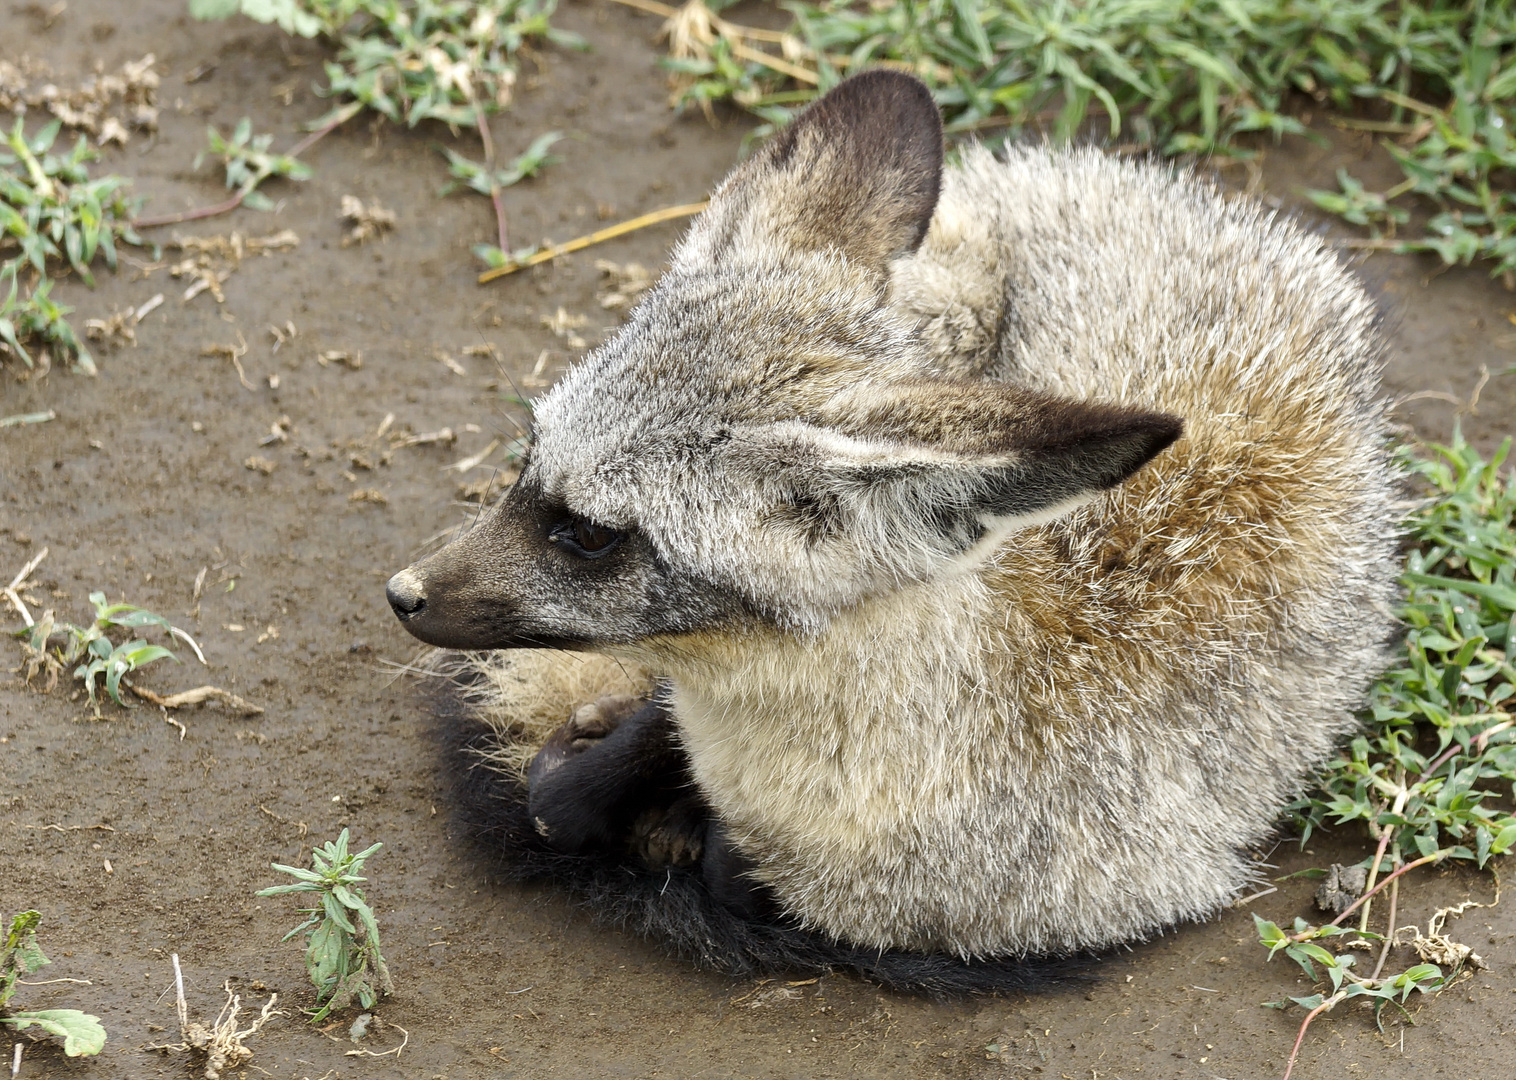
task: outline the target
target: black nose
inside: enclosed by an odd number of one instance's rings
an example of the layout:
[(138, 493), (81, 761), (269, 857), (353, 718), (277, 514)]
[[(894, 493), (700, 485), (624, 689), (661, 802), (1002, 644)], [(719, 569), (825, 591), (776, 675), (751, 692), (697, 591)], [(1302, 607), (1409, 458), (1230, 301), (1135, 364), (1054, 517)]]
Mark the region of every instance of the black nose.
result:
[(411, 569), (405, 569), (394, 575), (387, 583), (386, 596), (394, 612), (401, 621), (407, 621), (419, 615), (426, 607), (426, 598), (423, 582)]

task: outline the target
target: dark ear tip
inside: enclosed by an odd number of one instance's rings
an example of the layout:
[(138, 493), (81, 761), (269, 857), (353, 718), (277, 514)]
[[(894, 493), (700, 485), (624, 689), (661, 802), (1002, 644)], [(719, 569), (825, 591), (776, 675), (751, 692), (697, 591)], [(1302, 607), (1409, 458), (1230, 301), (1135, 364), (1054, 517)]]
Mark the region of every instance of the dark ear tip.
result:
[(888, 115), (898, 124), (923, 124), (933, 132), (940, 148), (942, 127), (940, 111), (930, 90), (925, 83), (913, 74), (886, 67), (874, 67), (850, 76), (826, 93), (818, 102), (828, 102), (839, 111), (852, 113), (871, 112)]
[(1183, 436), (1184, 422), (1182, 418), (1167, 413), (1151, 413), (1148, 426), (1153, 454), (1157, 454)]
[(850, 76), (838, 84), (830, 93), (863, 93), (872, 96), (883, 94), (912, 98), (930, 105), (935, 111), (936, 107), (929, 89), (923, 81), (915, 75), (891, 67), (873, 67)]

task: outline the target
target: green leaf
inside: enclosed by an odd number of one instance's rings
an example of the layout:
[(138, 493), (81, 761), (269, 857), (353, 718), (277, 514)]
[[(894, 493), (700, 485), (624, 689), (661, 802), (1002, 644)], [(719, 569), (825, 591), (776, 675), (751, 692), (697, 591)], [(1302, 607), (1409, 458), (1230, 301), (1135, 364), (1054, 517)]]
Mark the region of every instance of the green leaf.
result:
[(142, 609), (133, 608), (118, 616), (110, 616), (108, 621), (113, 625), (129, 628), (139, 628), (147, 626), (157, 626), (168, 632), (170, 628), (169, 621), (163, 617)]
[(98, 1055), (103, 1048), (108, 1035), (97, 1017), (70, 1008), (27, 1012), (16, 1012), (0, 1018), (0, 1023), (11, 1024), (19, 1031), (35, 1024), (49, 1033), (64, 1038), (64, 1053), (70, 1057)]
[(322, 886), (318, 884), (299, 883), (275, 886), (257, 890), (254, 895), (261, 896), (267, 896), (284, 895), (305, 892), (312, 892), (321, 891)]
[(194, 18), (200, 20), (216, 20), (228, 18), (238, 13), (241, 5), (239, 0), (189, 0), (188, 6), (190, 15)]
[(349, 934), (356, 933), (356, 928), (350, 920), (342, 905), (331, 892), (324, 894), (322, 898), (325, 912), (328, 919), (337, 926)]
[(1516, 587), (1465, 580), (1408, 571), (1403, 576), (1406, 581), (1417, 584), (1449, 589), (1488, 599), (1506, 610), (1516, 611)]

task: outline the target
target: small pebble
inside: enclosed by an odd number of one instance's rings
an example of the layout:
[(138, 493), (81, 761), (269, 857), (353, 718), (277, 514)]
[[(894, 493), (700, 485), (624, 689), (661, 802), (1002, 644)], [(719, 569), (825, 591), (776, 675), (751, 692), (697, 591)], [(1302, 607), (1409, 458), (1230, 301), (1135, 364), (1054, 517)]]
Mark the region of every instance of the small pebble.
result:
[(373, 1019), (372, 1013), (360, 1013), (351, 1026), (349, 1033), (350, 1040), (356, 1043), (362, 1040), (368, 1033), (369, 1026)]

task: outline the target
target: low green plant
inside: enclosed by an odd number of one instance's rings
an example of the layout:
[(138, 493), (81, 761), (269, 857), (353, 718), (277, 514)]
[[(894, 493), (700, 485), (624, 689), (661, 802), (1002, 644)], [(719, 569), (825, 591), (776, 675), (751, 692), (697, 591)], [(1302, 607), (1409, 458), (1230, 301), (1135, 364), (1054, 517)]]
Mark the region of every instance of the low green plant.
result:
[[(202, 20), (217, 20), (240, 14), (259, 22), (277, 24), (285, 33), (311, 38), (325, 31), (331, 32), (328, 22), (300, 0), (190, 0), (189, 9), (192, 16)], [(321, 4), (323, 11), (329, 10), (333, 16), (348, 4)]]
[(0, 289), (5, 290), (4, 300), (0, 302), (0, 351), (11, 351), (29, 368), (35, 368), (33, 358), (22, 342), (39, 340), (50, 352), (63, 358), (72, 357), (77, 368), (90, 374), (97, 372), (92, 356), (79, 340), (65, 316), (74, 312), (73, 307), (57, 303), (51, 299), (52, 279), (42, 278), (27, 297), (20, 296), (19, 263), (13, 262), (0, 267)]
[(371, 1008), (381, 996), (393, 993), (394, 987), (381, 953), (378, 924), (358, 884), (368, 879), (360, 875), (365, 862), (383, 847), (379, 842), (355, 854), (348, 851), (349, 832), (344, 828), (337, 839), (313, 850), (311, 870), (274, 863), (271, 868), (296, 878), (297, 882), (258, 890), (258, 897), (313, 892), (320, 898), (312, 907), (301, 910), (309, 918), (284, 936), (283, 942), (305, 933), (307, 972), (317, 991), (317, 1008), (310, 1016), (312, 1024), (323, 1020), (334, 1010), (345, 1008), (356, 997), (363, 1009)]
[(88, 595), (94, 609), (94, 621), (82, 626), (55, 620), (49, 610), (33, 626), (13, 631), (27, 656), (25, 678), (28, 682), (40, 672), (46, 672), (48, 692), (54, 687), (61, 672), (76, 664), (72, 675), (83, 682), (96, 718), (100, 718), (100, 701), (97, 695), (97, 678), (103, 675), (105, 691), (118, 706), (129, 707), (120, 692), (122, 677), (161, 659), (179, 660), (168, 648), (149, 644), (139, 637), (115, 643), (108, 635), (112, 629), (137, 630), (156, 627), (168, 635), (188, 637), (163, 617), (130, 604), (110, 604), (102, 591)]
[[(497, 245), (478, 245), (475, 250), (489, 262), (489, 253), (509, 249), (509, 231), (501, 191), (555, 161), (546, 151), (561, 135), (544, 135), (504, 170), (497, 167), (487, 118), (511, 104), (517, 75), (517, 54), (528, 41), (541, 40), (572, 48), (584, 48), (584, 40), (550, 25), (557, 0), (188, 0), (192, 16), (211, 20), (239, 14), (267, 23), (276, 23), (288, 33), (324, 38), (336, 46), (336, 58), (326, 64), (328, 86), (323, 92), (340, 100), (333, 110), (310, 125), (316, 133), (300, 143), (300, 150), (365, 107), (412, 128), (426, 119), (440, 121), (455, 129), (471, 125), (479, 131), (485, 159), (482, 165), (447, 149), (451, 175), (464, 186), (491, 197), (497, 224)], [(256, 205), (267, 200), (236, 199), (201, 212), (204, 217), (242, 204)], [(252, 149), (267, 152), (267, 142)], [(285, 159), (293, 164), (299, 149)]]
[(0, 941), (0, 1023), (19, 1031), (35, 1026), (64, 1039), (64, 1053), (70, 1057), (97, 1055), (103, 1049), (107, 1034), (97, 1017), (75, 1009), (58, 1009), (27, 1011), (8, 1011), (7, 1006), (21, 975), (33, 973), (50, 962), (36, 943), (36, 929), (41, 920), (40, 912), (29, 910), (19, 913), (13, 918)]
[[(475, 162), (446, 147), (441, 149), (449, 162), (449, 173), (453, 179), (439, 190), (439, 194), (444, 196), (465, 188), (490, 197), (495, 204), (503, 222), (503, 212), (498, 210), (498, 202), (502, 190), (535, 176), (544, 168), (561, 160), (549, 153), (552, 146), (564, 137), (562, 133), (554, 131), (541, 135), (521, 154), (517, 156), (503, 169), (492, 169), (488, 163)], [(508, 257), (504, 249), (509, 240), (507, 235), (498, 245), (478, 244), (473, 247), (474, 254), (490, 266), (503, 265)]]
[(199, 19), (220, 19), (239, 13), (261, 22), (278, 24), (288, 33), (329, 39), (337, 48), (336, 59), (327, 63), (328, 93), (363, 104), (390, 119), (413, 126), (429, 118), (459, 127), (476, 123), (476, 109), (489, 113), (510, 105), (517, 74), (515, 56), (523, 44), (535, 38), (571, 48), (584, 47), (583, 39), (549, 24), (557, 0), (189, 0), (190, 14)]
[[(131, 223), (137, 205), (126, 196), (127, 180), (115, 175), (90, 178), (88, 164), (99, 156), (82, 135), (68, 153), (53, 152), (62, 122), (53, 120), (28, 139), (19, 116), (0, 147), (0, 289), (6, 290), (0, 306), (0, 351), (16, 356), (29, 369), (36, 365), (24, 342), (40, 342), (50, 359), (67, 362), (93, 375), (96, 364), (64, 317), (73, 310), (49, 299), (52, 283), (46, 276), (56, 263), (64, 260), (89, 285), (95, 284), (90, 265), (99, 255), (112, 270), (116, 267), (118, 243), (142, 244)], [(36, 282), (28, 295), (21, 296), (21, 272), (29, 267)]]
[(312, 168), (291, 155), (271, 153), (269, 149), (273, 139), (271, 134), (253, 135), (250, 118), (244, 117), (236, 126), (229, 137), (223, 136), (217, 127), (211, 125), (207, 130), (208, 148), (197, 156), (195, 163), (197, 170), (206, 155), (220, 157), (224, 165), (226, 187), (233, 190), (240, 205), (256, 210), (266, 211), (274, 209), (274, 202), (257, 189), (269, 177), (281, 177), (297, 181), (309, 179), (313, 174)]
[[(1375, 850), (1357, 865), (1368, 872), (1362, 896), (1330, 924), (1319, 927), (1298, 919), (1290, 932), (1254, 915), (1260, 939), (1273, 956), (1282, 950), (1316, 982), (1319, 963), (1331, 990), (1290, 1000), (1308, 1009), (1300, 1036), (1314, 1017), (1353, 997), (1374, 1000), (1376, 1019), (1386, 1003), (1402, 1004), (1412, 992), (1436, 993), (1453, 982), (1468, 951), (1455, 949), (1452, 971), (1424, 962), (1392, 975), (1381, 975), (1396, 935), (1395, 916), (1400, 878), (1416, 868), (1453, 860), (1484, 868), (1496, 857), (1516, 851), (1516, 818), (1501, 802), (1516, 791), (1516, 585), (1516, 474), (1504, 467), (1512, 446), (1509, 440), (1487, 461), (1456, 430), (1452, 442), (1404, 458), (1409, 471), (1428, 491), (1407, 522), (1412, 545), (1401, 580), (1406, 594), (1399, 613), (1407, 628), (1395, 665), (1376, 682), (1363, 730), (1323, 772), (1318, 788), (1289, 807), (1305, 844), (1319, 827), (1362, 823)], [(1361, 976), (1351, 954), (1336, 955), (1316, 942), (1348, 933), (1380, 946), (1373, 972)], [(1387, 934), (1368, 930), (1372, 900), (1390, 886)], [(1342, 925), (1356, 913), (1357, 927)]]

